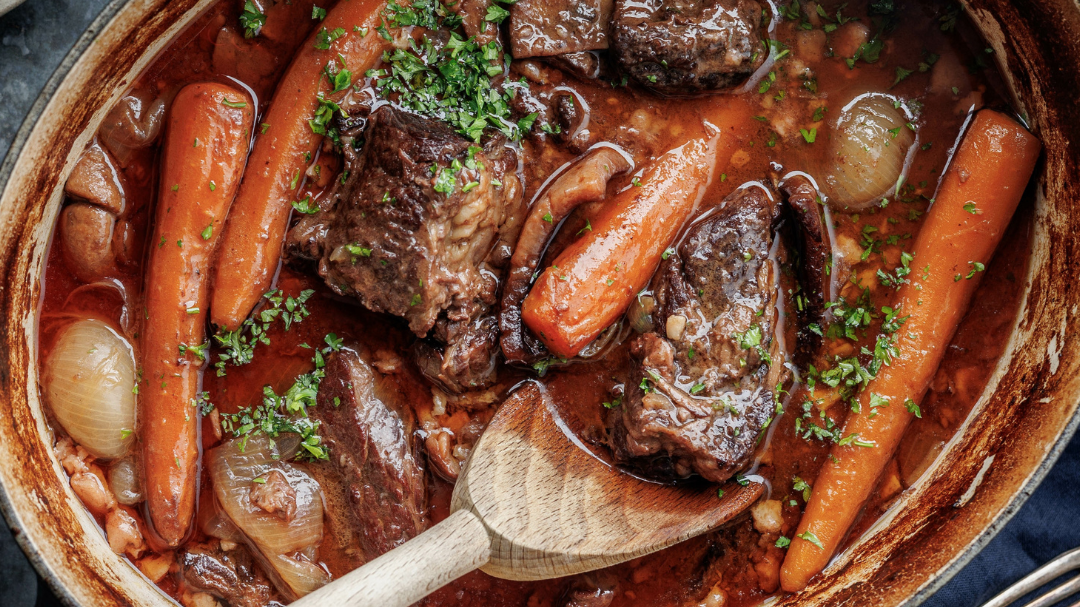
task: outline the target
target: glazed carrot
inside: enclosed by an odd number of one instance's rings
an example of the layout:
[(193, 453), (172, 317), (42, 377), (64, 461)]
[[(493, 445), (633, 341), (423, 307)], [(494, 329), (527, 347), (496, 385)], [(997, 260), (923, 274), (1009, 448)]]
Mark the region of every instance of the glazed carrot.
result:
[(236, 330), (270, 286), (280, 260), (281, 248), (295, 193), (323, 138), (309, 123), (319, 108), (319, 95), (329, 96), (334, 87), (323, 71), (329, 65), (340, 70), (342, 58), (354, 81), (362, 79), (366, 71), (373, 67), (389, 44), (375, 30), (386, 0), (349, 0), (340, 2), (328, 13), (317, 31), (304, 42), (279, 84), (260, 127), (252, 154), (223, 236), (221, 260), (215, 271), (211, 316), (212, 322), (228, 330)]
[[(813, 487), (812, 495), (793, 539), (781, 571), (781, 586), (788, 592), (799, 591), (826, 566), (868, 498), (914, 415), (908, 407), (921, 400), (961, 319), (966, 312), (984, 266), (991, 257), (1018, 204), (1040, 153), (1041, 143), (1011, 118), (990, 110), (982, 110), (975, 117), (943, 180), (915, 243), (910, 281), (898, 291), (896, 308), (909, 317), (895, 336), (898, 353), (860, 393), (860, 411), (850, 413), (843, 431), (844, 438), (858, 436), (843, 446), (835, 444)], [(870, 407), (871, 394), (888, 399), (888, 406)]]
[(717, 164), (719, 140), (735, 139), (726, 133), (710, 140), (696, 139), (665, 154), (631, 186), (606, 203), (586, 234), (561, 253), (551, 266), (541, 273), (522, 306), (522, 320), (553, 354), (565, 357), (574, 356), (624, 313), (633, 298), (646, 284), (660, 263), (663, 251), (671, 244), (704, 195)]
[(142, 380), (139, 398), (139, 436), (142, 446), (144, 484), (151, 523), (157, 534), (170, 546), (176, 546), (185, 538), (193, 515), (198, 476), (197, 409), (195, 405), (202, 362), (198, 354), (204, 342), (209, 277), (218, 237), (242, 176), (254, 120), (254, 105), (245, 92), (218, 83), (195, 83), (184, 87), (174, 100), (167, 124), (153, 238), (150, 245), (145, 288), (145, 313), (140, 342)]

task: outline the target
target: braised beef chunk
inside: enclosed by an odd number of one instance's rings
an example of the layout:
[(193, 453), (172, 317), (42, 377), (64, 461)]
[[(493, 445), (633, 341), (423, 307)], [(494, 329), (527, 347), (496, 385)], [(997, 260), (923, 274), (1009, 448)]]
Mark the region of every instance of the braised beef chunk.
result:
[(493, 301), (494, 281), (484, 278), (480, 264), (488, 254), (503, 219), (505, 188), (499, 185), (507, 164), (517, 162), (500, 141), (485, 151), (453, 132), (446, 124), (383, 106), (371, 115), (362, 154), (346, 164), (346, 177), (330, 210), (307, 217), (293, 232), (297, 235), (307, 234), (313, 224), (325, 225), (325, 233), (316, 233), (316, 249), (303, 248), (318, 255), (318, 272), (337, 293), (356, 297), (369, 309), (405, 317), (418, 336), (427, 335), (444, 309), (453, 321), (465, 318), (485, 301)]
[(286, 522), (291, 522), (295, 516), (297, 506), (295, 489), (289, 484), (288, 480), (280, 470), (271, 470), (268, 474), (253, 482), (249, 494), (249, 498), (253, 505), (267, 513), (275, 516)]
[(497, 318), (493, 315), (484, 315), (474, 320), (452, 322), (442, 318), (438, 321), (433, 333), (433, 340), (420, 342), (415, 346), (414, 357), (418, 366), (424, 375), (456, 394), (488, 385), (495, 374), (495, 367), (499, 350), (499, 330)]
[(547, 63), (569, 74), (585, 80), (592, 80), (611, 77), (611, 69), (608, 62), (597, 51), (583, 51), (551, 56), (546, 59)]
[[(415, 335), (426, 337), (439, 322), (470, 323), (483, 316), (494, 302), (498, 279), (488, 257), (498, 252), (495, 244), (516, 213), (521, 195), (516, 176), (517, 158), (499, 137), (480, 147), (456, 134), (443, 122), (416, 116), (386, 105), (371, 114), (360, 155), (347, 154), (343, 181), (326, 210), (304, 218), (291, 230), (286, 243), (287, 259), (316, 261), (318, 272), (337, 293), (357, 298), (368, 309), (404, 317)], [(470, 383), (465, 378), (453, 377), (453, 360), (432, 379), (446, 375), (450, 384)], [(492, 370), (497, 349), (493, 344), (486, 351)]]
[[(798, 271), (800, 287), (798, 313), (800, 318), (799, 349), (802, 355), (817, 351), (821, 340), (820, 332), (826, 304), (830, 300), (831, 244), (824, 214), (824, 208), (817, 190), (811, 180), (803, 175), (797, 174), (786, 178), (780, 186), (793, 219), (795, 236), (797, 243), (795, 250), (799, 251)], [(816, 324), (818, 331), (812, 329)]]
[(514, 58), (543, 57), (609, 48), (608, 29), (612, 12), (613, 0), (519, 0), (511, 6), (510, 26), (511, 50)]
[(616, 0), (613, 17), (611, 46), (621, 70), (641, 85), (665, 94), (680, 95), (731, 88), (743, 82), (763, 63), (767, 53), (762, 43), (760, 31), (762, 16), (761, 5), (753, 0)]
[(178, 558), (184, 582), (191, 590), (208, 593), (227, 602), (230, 607), (263, 607), (270, 603), (272, 589), (268, 580), (262, 572), (254, 563), (249, 553), (241, 546), (227, 552), (214, 544), (203, 546), (192, 546), (180, 553)]
[(493, 0), (459, 0), (454, 3), (450, 3), (450, 7), (462, 17), (462, 25), (467, 37), (474, 38), (478, 45), (483, 46), (498, 38), (498, 24), (487, 19)]
[(785, 377), (784, 358), (773, 335), (777, 324), (776, 300), (778, 296), (774, 264), (770, 257), (778, 208), (773, 193), (756, 185), (735, 191), (712, 215), (695, 226), (675, 253), (663, 262), (652, 284), (657, 303), (656, 331), (643, 334), (631, 345), (632, 371), (624, 404), (612, 414), (612, 444), (616, 459), (659, 477), (686, 477), (694, 471), (710, 481), (723, 482), (747, 464), (763, 426), (775, 412), (774, 387)]
[(561, 607), (609, 607), (614, 600), (618, 590), (618, 577), (610, 570), (599, 570), (575, 576), (561, 601)]
[(330, 464), (337, 466), (346, 482), (352, 507), (359, 523), (361, 549), (369, 560), (389, 551), (422, 532), (427, 527), (425, 477), (421, 460), (415, 451), (414, 439), (415, 421), (409, 407), (393, 408), (381, 397), (375, 374), (356, 350), (344, 349), (327, 358), (325, 369), (326, 375), (319, 388), (317, 404), (310, 412), (321, 422), (322, 437), (331, 451)]

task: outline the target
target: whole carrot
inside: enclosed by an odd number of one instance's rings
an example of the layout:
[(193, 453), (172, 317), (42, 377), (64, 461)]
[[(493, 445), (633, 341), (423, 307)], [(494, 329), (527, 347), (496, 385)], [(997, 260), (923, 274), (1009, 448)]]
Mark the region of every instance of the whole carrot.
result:
[[(897, 356), (872, 379), (860, 395), (860, 409), (848, 417), (842, 435), (855, 438), (832, 448), (830, 460), (823, 465), (781, 570), (781, 586), (790, 593), (803, 589), (812, 577), (822, 571), (847, 533), (893, 454), (914, 414), (914, 407), (922, 398), (961, 319), (967, 309), (982, 273), (1017, 207), (1040, 152), (1040, 143), (1013, 119), (988, 109), (978, 112), (951, 163), (916, 240), (910, 281), (900, 287), (895, 308), (908, 318), (896, 335)], [(871, 407), (871, 397), (876, 397), (877, 407)]]
[(209, 275), (218, 238), (244, 169), (254, 118), (254, 106), (245, 92), (217, 83), (196, 83), (187, 86), (176, 95), (167, 123), (154, 232), (150, 247), (145, 286), (145, 315), (140, 342), (142, 382), (139, 400), (139, 438), (141, 442), (147, 504), (153, 529), (169, 546), (176, 546), (185, 538), (193, 515), (198, 477), (197, 394), (204, 343)]
[(223, 253), (215, 271), (211, 316), (212, 323), (235, 331), (269, 288), (280, 260), (281, 248), (295, 193), (322, 140), (319, 124), (312, 124), (320, 105), (319, 96), (328, 97), (335, 88), (325, 70), (329, 64), (335, 74), (347, 69), (352, 79), (361, 79), (367, 70), (373, 67), (389, 44), (376, 31), (386, 0), (350, 0), (340, 2), (328, 13), (318, 29), (301, 47), (279, 84), (261, 124), (242, 184), (225, 229), (222, 246)]
[(716, 167), (718, 137), (693, 140), (665, 154), (630, 187), (607, 202), (587, 233), (559, 255), (552, 265), (541, 273), (522, 306), (522, 320), (555, 355), (573, 357), (624, 312), (633, 298), (646, 284), (658, 266), (663, 252), (673, 241), (702, 198)]

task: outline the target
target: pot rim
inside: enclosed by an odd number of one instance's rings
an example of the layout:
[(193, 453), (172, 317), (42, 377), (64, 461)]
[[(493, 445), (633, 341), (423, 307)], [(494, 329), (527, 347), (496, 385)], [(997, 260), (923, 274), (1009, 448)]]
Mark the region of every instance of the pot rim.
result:
[[(131, 0), (111, 0), (89, 24), (47, 80), (40, 93), (30, 107), (21, 125), (15, 134), (0, 166), (0, 193), (5, 191), (11, 179), (16, 162), (27, 143), (30, 135), (43, 115), (43, 111), (77, 62), (93, 44), (98, 35)], [(82, 607), (71, 592), (60, 580), (27, 533), (23, 533), (23, 524), (20, 516), (8, 494), (7, 488), (0, 482), (0, 512), (18, 544), (38, 575), (47, 582), (51, 590), (63, 604), (69, 607)]]
[[(897, 607), (917, 607), (943, 587), (979, 553), (1016, 515), (1045, 478), (1080, 427), (1080, 398), (1077, 410), (1040, 463), (990, 523), (944, 567), (931, 575), (929, 582), (901, 603)], [(0, 165), (0, 195), (4, 192), (11, 180), (16, 162), (29, 140), (30, 135), (43, 116), (44, 109), (70, 74), (73, 67), (92, 46), (101, 32), (107, 28), (117, 14), (134, 0), (110, 0), (82, 33), (47, 80), (16, 133)], [(23, 522), (8, 493), (7, 488), (0, 482), (0, 510), (14, 538), (40, 577), (44, 579), (60, 601), (70, 607), (82, 607), (69, 588), (64, 585), (27, 533), (23, 532)]]

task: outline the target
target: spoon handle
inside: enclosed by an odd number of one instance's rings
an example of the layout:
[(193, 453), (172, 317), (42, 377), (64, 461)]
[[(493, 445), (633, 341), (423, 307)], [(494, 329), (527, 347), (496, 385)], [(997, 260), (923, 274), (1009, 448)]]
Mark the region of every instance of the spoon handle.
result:
[(486, 564), (490, 557), (490, 542), (486, 529), (478, 517), (468, 510), (458, 510), (443, 521), (404, 544), (291, 604), (292, 607), (407, 607), (455, 579)]

